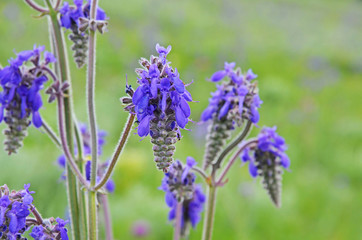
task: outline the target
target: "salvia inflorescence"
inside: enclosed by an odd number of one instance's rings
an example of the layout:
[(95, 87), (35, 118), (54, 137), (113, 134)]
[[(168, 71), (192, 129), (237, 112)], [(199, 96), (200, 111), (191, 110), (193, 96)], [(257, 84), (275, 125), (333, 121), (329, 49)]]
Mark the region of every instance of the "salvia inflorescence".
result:
[(16, 59), (9, 59), (9, 65), (0, 70), (0, 83), (2, 90), (0, 93), (0, 122), (4, 121), (8, 128), (3, 131), (6, 138), (4, 143), (5, 149), (9, 155), (16, 152), (22, 145), (22, 142), (27, 134), (27, 129), (31, 123), (38, 128), (42, 126), (42, 120), (39, 111), (43, 104), (40, 93), (44, 86), (44, 83), (48, 80), (46, 68), (48, 64), (57, 61), (51, 53), (47, 52), (41, 53), (45, 50), (43, 46), (39, 47), (34, 46), (34, 50), (28, 50), (17, 53)]
[[(33, 204), (33, 191), (29, 191), (30, 184), (25, 184), (23, 189), (19, 191), (10, 191), (6, 185), (0, 186), (0, 239), (13, 240), (19, 239), (26, 240), (25, 234), (31, 231), (30, 236), (35, 240), (48, 240), (57, 239), (68, 240), (68, 235), (66, 227), (67, 222), (59, 218), (42, 219)], [(34, 218), (30, 217), (32, 214)]]
[(162, 182), (161, 188), (165, 193), (165, 200), (167, 205), (170, 209), (169, 216), (168, 215), (169, 220), (174, 220), (176, 217), (176, 213), (177, 203), (183, 204), (182, 205), (181, 221), (182, 235), (188, 234), (187, 233), (188, 228), (190, 224), (194, 229), (201, 218), (201, 214), (206, 198), (202, 191), (201, 186), (195, 184), (196, 175), (190, 170), (196, 165), (196, 161), (191, 157), (187, 157), (186, 164), (182, 164), (180, 161), (176, 161), (170, 166), (169, 172), (165, 173), (165, 176)]
[(240, 68), (235, 70), (235, 63), (228, 63), (226, 62), (223, 70), (217, 72), (213, 74), (210, 80), (217, 83), (226, 77), (228, 79), (219, 85), (217, 85), (217, 89), (213, 94), (209, 101), (209, 105), (204, 111), (201, 116), (201, 121), (211, 121), (208, 131), (206, 149), (204, 159), (204, 169), (207, 169), (225, 145), (227, 139), (231, 136), (231, 132), (236, 128), (242, 126), (245, 122), (249, 121), (255, 124), (259, 121), (259, 116), (258, 109), (262, 102), (259, 97), (258, 92), (257, 83), (253, 81), (257, 76), (250, 69), (243, 75)]
[[(16, 153), (20, 147), (30, 125), (43, 129), (64, 152), (57, 160), (62, 168), (72, 166), (62, 177), (67, 182), (69, 203), (76, 204), (69, 207), (71, 221), (65, 221), (59, 218), (43, 219), (35, 207), (33, 201), (33, 192), (29, 190), (30, 185), (25, 185), (21, 191), (10, 191), (6, 185), (0, 187), (0, 239), (25, 239), (27, 235), (36, 240), (97, 239), (97, 210), (99, 205), (104, 204), (106, 224), (110, 224), (109, 215), (104, 197), (115, 190), (115, 183), (110, 177), (125, 144), (135, 119), (137, 134), (142, 138), (150, 136), (153, 147), (153, 157), (158, 169), (165, 173), (160, 189), (165, 192), (165, 202), (169, 209), (168, 219), (172, 222), (175, 228), (175, 240), (181, 236), (187, 238), (191, 231), (200, 221), (202, 212), (206, 207), (203, 235), (203, 240), (211, 240), (216, 194), (216, 189), (226, 184), (225, 177), (233, 163), (240, 157), (243, 163), (248, 163), (250, 173), (253, 178), (260, 177), (265, 189), (276, 206), (281, 206), (281, 180), (284, 169), (289, 169), (290, 161), (285, 152), (288, 148), (283, 138), (276, 133), (276, 128), (262, 128), (258, 136), (249, 140), (245, 138), (253, 126), (257, 127), (260, 119), (259, 110), (262, 103), (256, 81), (257, 75), (250, 69), (244, 72), (233, 63), (226, 62), (223, 69), (214, 73), (209, 80), (218, 84), (201, 116), (201, 122), (209, 123), (202, 166), (198, 167), (194, 158), (188, 157), (185, 163), (174, 159), (177, 141), (181, 139), (181, 129), (185, 129), (190, 119), (191, 112), (189, 104), (193, 100), (177, 69), (172, 67), (167, 58), (172, 46), (164, 47), (156, 44), (157, 56), (152, 56), (148, 59), (141, 58), (139, 62), (142, 67), (136, 69), (138, 86), (134, 89), (126, 83), (126, 97), (120, 98), (129, 117), (124, 131), (110, 160), (102, 163), (97, 162), (97, 157), (101, 157), (106, 135), (104, 131), (97, 131), (95, 116), (90, 117), (90, 126), (77, 124), (72, 107), (71, 82), (67, 75), (68, 67), (65, 44), (61, 36), (61, 28), (70, 31), (69, 38), (73, 43), (74, 59), (78, 67), (85, 65), (88, 55), (90, 62), (95, 55), (95, 47), (91, 41), (97, 31), (101, 33), (105, 32), (108, 18), (105, 12), (97, 6), (91, 6), (91, 1), (75, 0), (71, 3), (58, 1), (53, 6), (50, 1), (45, 1), (49, 9), (43, 9), (31, 0), (25, 1), (43, 16), (51, 15), (51, 37), (54, 50), (61, 57), (57, 60), (52, 53), (44, 51), (44, 47), (38, 47), (17, 53), (15, 58), (9, 59), (9, 65), (0, 68), (0, 123), (4, 122), (8, 127), (4, 130), (5, 140), (5, 149), (9, 154)], [(49, 102), (57, 100), (59, 132), (54, 131), (41, 119), (40, 110), (43, 104), (41, 92), (50, 77), (54, 81), (46, 92), (49, 96)], [(87, 74), (88, 106), (92, 109), (94, 84)], [(203, 186), (195, 182), (202, 178), (208, 190), (209, 199), (204, 195)], [(112, 239), (111, 226), (106, 227), (106, 239)], [(69, 222), (72, 227), (69, 233), (66, 226)], [(85, 226), (82, 232), (74, 226)], [(97, 149), (92, 158), (92, 145)], [(56, 67), (54, 72), (49, 63), (54, 63)], [(96, 66), (88, 66), (90, 73)], [(85, 195), (89, 196), (89, 201), (85, 201)], [(237, 136), (230, 142), (231, 135)], [(91, 138), (97, 135), (97, 141)], [(196, 173), (202, 177), (196, 179)], [(89, 226), (92, 221), (95, 225)]]
[[(69, 39), (74, 43), (71, 48), (73, 51), (73, 57), (76, 64), (78, 68), (83, 67), (87, 59), (88, 43), (88, 39), (89, 29), (88, 29), (90, 13), (90, 5), (89, 1), (84, 2), (83, 0), (73, 0), (74, 5), (69, 5), (69, 2), (64, 2), (62, 7), (60, 10), (61, 16), (60, 18), (61, 26), (66, 29), (70, 29)], [(95, 25), (103, 32), (106, 26), (106, 22), (104, 21), (108, 19), (105, 13), (101, 8), (97, 8), (96, 19), (100, 21)]]
[(166, 58), (171, 50), (171, 46), (165, 48), (157, 44), (156, 49), (160, 56), (151, 56), (149, 60), (141, 57), (140, 64), (143, 68), (135, 69), (139, 77), (137, 81), (140, 86), (135, 91), (132, 99), (139, 124), (137, 133), (140, 137), (151, 136), (151, 142), (153, 143), (154, 159), (157, 165), (158, 169), (163, 170), (165, 173), (172, 163), (175, 149), (174, 145), (181, 137), (180, 128), (185, 128), (191, 114), (189, 104), (192, 100), (191, 94), (187, 91), (184, 83), (181, 79), (177, 69), (172, 68)]

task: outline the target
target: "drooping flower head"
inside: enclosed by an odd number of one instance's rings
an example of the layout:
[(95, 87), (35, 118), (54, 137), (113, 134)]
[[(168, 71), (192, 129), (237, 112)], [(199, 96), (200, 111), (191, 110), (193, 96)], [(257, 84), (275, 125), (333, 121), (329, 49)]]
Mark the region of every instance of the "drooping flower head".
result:
[(189, 121), (190, 109), (188, 102), (192, 101), (190, 93), (186, 90), (185, 85), (181, 79), (177, 70), (172, 68), (166, 58), (171, 50), (171, 46), (164, 48), (157, 44), (156, 49), (159, 54), (159, 57), (151, 56), (150, 60), (142, 58), (139, 63), (144, 67), (141, 69), (136, 69), (136, 72), (139, 76), (138, 80), (139, 86), (134, 93), (132, 99), (139, 124), (138, 129), (138, 136), (144, 137), (150, 134), (152, 139), (151, 141), (154, 145), (154, 150), (155, 160), (158, 168), (167, 171), (167, 169), (173, 161), (174, 144), (181, 136), (179, 128), (184, 128)]
[(225, 62), (224, 70), (218, 71), (212, 75), (210, 80), (214, 82), (218, 82), (226, 78), (228, 79), (217, 86), (217, 89), (209, 100), (209, 104), (202, 114), (201, 120), (205, 122), (212, 119), (207, 138), (207, 145), (204, 158), (204, 169), (207, 169), (208, 167), (221, 150), (224, 145), (226, 140), (231, 136), (231, 131), (235, 129), (236, 126), (241, 126), (245, 121), (249, 121), (255, 124), (259, 121), (259, 116), (258, 109), (262, 102), (259, 98), (257, 84), (251, 80), (257, 77), (250, 68), (246, 74), (242, 74), (240, 68), (235, 70), (235, 63), (229, 63)]
[[(90, 5), (89, 0), (85, 2), (85, 4), (83, 0), (73, 0), (74, 5), (69, 5), (69, 2), (64, 2), (62, 7), (60, 10), (61, 17), (60, 18), (60, 25), (66, 29), (70, 29), (72, 33), (69, 35), (69, 39), (74, 43), (71, 48), (74, 52), (73, 56), (78, 68), (81, 68), (85, 63), (87, 58), (88, 42), (88, 29), (90, 14)], [(102, 9), (98, 7), (96, 15), (97, 25), (102, 31), (106, 24), (105, 20), (109, 19), (108, 18), (105, 13)]]
[[(45, 71), (43, 68), (50, 63), (57, 61), (52, 54), (48, 52), (44, 52), (44, 58), (41, 60), (41, 54), (44, 50), (44, 46), (38, 47), (34, 46), (34, 50), (28, 50), (18, 53), (16, 59), (9, 59), (9, 65), (0, 70), (0, 83), (2, 90), (0, 93), (0, 124), (3, 120), (9, 126), (4, 132), (7, 138), (5, 141), (5, 148), (9, 154), (14, 153), (21, 147), (23, 138), (27, 135), (27, 128), (31, 123), (38, 128), (42, 126), (42, 120), (39, 111), (43, 105), (40, 93), (44, 86), (44, 84), (48, 79)], [(31, 116), (33, 120), (29, 120)]]
[(179, 161), (174, 162), (171, 166), (168, 173), (166, 173), (161, 186), (161, 189), (166, 192), (165, 199), (166, 203), (170, 209), (168, 218), (170, 221), (175, 219), (176, 215), (177, 202), (182, 202), (183, 209), (182, 214), (182, 232), (184, 235), (186, 230), (189, 223), (194, 229), (201, 218), (201, 214), (205, 201), (205, 196), (202, 191), (201, 187), (195, 184), (195, 179), (196, 177), (194, 173), (190, 171), (196, 164), (195, 160), (188, 156), (186, 165), (184, 165)]
[(264, 127), (258, 135), (257, 144), (252, 145), (250, 148), (246, 148), (241, 156), (241, 160), (244, 162), (249, 162), (249, 171), (252, 177), (260, 176), (262, 179), (265, 188), (276, 206), (280, 207), (281, 183), (282, 175), (283, 171), (282, 168), (289, 169), (290, 161), (288, 157), (285, 152), (287, 149), (284, 138), (283, 138), (276, 133), (276, 127), (270, 128)]

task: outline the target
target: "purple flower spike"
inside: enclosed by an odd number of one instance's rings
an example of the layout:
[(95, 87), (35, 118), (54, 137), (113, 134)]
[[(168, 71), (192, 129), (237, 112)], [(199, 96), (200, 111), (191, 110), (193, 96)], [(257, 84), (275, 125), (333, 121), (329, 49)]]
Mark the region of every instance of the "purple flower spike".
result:
[(248, 74), (242, 74), (240, 68), (234, 69), (236, 64), (233, 62), (231, 63), (225, 62), (224, 69), (216, 72), (212, 75), (211, 80), (215, 82), (227, 79), (217, 86), (217, 90), (211, 94), (212, 96), (209, 100), (209, 104), (203, 112), (201, 116), (201, 121), (205, 122), (211, 120), (211, 125), (208, 131), (206, 149), (204, 159), (203, 168), (207, 169), (222, 149), (227, 139), (229, 139), (232, 131), (241, 126), (245, 125), (245, 122), (257, 124), (260, 118), (258, 110), (262, 102), (259, 97), (258, 92), (257, 83), (247, 79)]
[(165, 193), (165, 200), (167, 205), (170, 209), (168, 217), (170, 221), (175, 219), (177, 204), (178, 202), (182, 202), (183, 207), (182, 218), (182, 234), (184, 234), (188, 224), (190, 224), (194, 229), (199, 221), (200, 221), (201, 215), (206, 198), (202, 191), (201, 187), (195, 184), (196, 175), (189, 170), (196, 165), (195, 161), (192, 157), (188, 157), (186, 166), (179, 161), (174, 162), (171, 166), (168, 173), (166, 173), (162, 183), (161, 188)]
[(44, 50), (44, 46), (34, 46), (33, 50), (28, 50), (17, 53), (17, 58), (9, 60), (9, 65), (0, 70), (0, 83), (2, 90), (0, 93), (0, 122), (4, 121), (8, 126), (6, 133), (5, 148), (9, 154), (16, 153), (17, 149), (22, 146), (22, 141), (26, 135), (28, 126), (32, 123), (37, 128), (42, 127), (42, 119), (39, 111), (43, 105), (40, 93), (48, 79), (47, 75), (48, 73), (41, 67), (55, 61), (54, 57), (51, 53), (47, 52), (44, 53), (44, 61), (41, 57), (41, 54)]
[(281, 168), (288, 169), (290, 165), (290, 161), (288, 157), (285, 152), (287, 149), (284, 139), (276, 133), (276, 127), (271, 128), (265, 127), (261, 130), (258, 136), (257, 145), (251, 148), (246, 148), (241, 156), (242, 162), (249, 162), (249, 171), (252, 177), (261, 176), (264, 186), (275, 205), (278, 207), (280, 206), (281, 185), (281, 181), (283, 170)]
[(250, 69), (246, 75), (241, 75), (241, 71), (238, 69), (234, 71), (235, 63), (227, 63), (226, 61), (224, 70), (218, 71), (212, 75), (211, 80), (215, 82), (221, 80), (225, 77), (228, 76), (230, 80), (217, 87), (217, 91), (212, 94), (209, 105), (202, 114), (201, 119), (203, 122), (213, 118), (214, 116), (218, 116), (219, 120), (223, 118), (229, 118), (239, 125), (243, 119), (248, 119), (256, 124), (259, 120), (258, 108), (262, 102), (259, 98), (256, 83), (249, 82), (256, 77), (249, 77), (257, 75), (251, 75), (252, 73)]
[(155, 159), (158, 169), (163, 170), (165, 173), (173, 160), (173, 153), (175, 149), (174, 145), (181, 137), (180, 128), (185, 128), (189, 120), (191, 113), (189, 103), (192, 99), (176, 68), (172, 68), (166, 58), (171, 50), (171, 45), (166, 48), (157, 44), (156, 49), (159, 55), (159, 57), (151, 56), (150, 60), (141, 58), (140, 63), (143, 68), (135, 69), (138, 76), (138, 82), (140, 86), (136, 89), (132, 97), (132, 104), (126, 108), (132, 109), (137, 116), (138, 128), (137, 132), (140, 137), (145, 137), (151, 134)]

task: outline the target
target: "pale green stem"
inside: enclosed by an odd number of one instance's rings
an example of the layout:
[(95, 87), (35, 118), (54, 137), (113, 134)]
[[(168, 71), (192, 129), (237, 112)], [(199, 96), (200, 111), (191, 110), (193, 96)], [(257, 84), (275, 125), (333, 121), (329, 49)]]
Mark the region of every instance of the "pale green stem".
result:
[(43, 118), (42, 123), (42, 127), (47, 135), (48, 135), (57, 147), (61, 149), (62, 148), (61, 143), (61, 142), (54, 131)]
[(207, 190), (208, 192), (206, 210), (204, 220), (203, 232), (202, 236), (202, 240), (210, 240), (212, 239), (212, 235), (214, 219), (215, 207), (216, 207), (215, 202), (216, 204), (216, 186), (211, 186), (209, 185)]
[[(96, 185), (97, 171), (97, 158), (98, 152), (96, 115), (95, 106), (95, 100), (94, 96), (95, 90), (95, 84), (96, 52), (96, 33), (95, 29), (89, 29), (89, 40), (88, 59), (87, 82), (87, 101), (89, 122), (91, 139), (91, 149), (92, 153), (91, 166), (91, 187), (94, 187)], [(93, 191), (89, 193), (89, 217), (88, 236), (90, 240), (97, 240), (98, 238), (97, 208), (96, 203), (97, 191)], [(90, 22), (95, 21), (98, 4), (98, 0), (91, 0), (90, 18)]]
[(179, 240), (181, 236), (181, 232), (182, 218), (183, 213), (182, 215), (183, 202), (181, 201), (177, 201), (176, 209), (175, 224), (174, 235), (173, 240)]
[[(57, 63), (59, 66), (59, 78), (62, 83), (66, 81), (69, 83), (69, 88), (63, 93), (67, 96), (64, 100), (64, 112), (66, 135), (69, 151), (72, 156), (74, 152), (73, 135), (73, 125), (72, 118), (73, 114), (72, 107), (72, 95), (71, 80), (70, 75), (67, 55), (64, 38), (61, 28), (58, 21), (58, 16), (57, 12), (53, 8), (51, 3), (49, 0), (45, 0), (46, 3), (49, 9), (49, 14), (52, 25), (52, 32), (54, 36), (55, 55), (57, 56)], [(77, 180), (76, 175), (72, 174), (71, 167), (67, 163), (66, 170), (67, 178), (66, 182), (67, 187), (68, 201), (70, 211), (71, 233), (73, 240), (84, 239), (81, 233), (79, 224), (80, 222), (78, 200), (78, 193), (79, 189), (77, 185)]]
[(113, 240), (112, 220), (111, 217), (110, 209), (109, 207), (108, 196), (104, 194), (100, 194), (101, 202), (101, 204), (103, 208), (104, 221), (105, 229), (106, 240)]
[(125, 128), (123, 132), (112, 157), (112, 159), (101, 181), (95, 186), (95, 190), (98, 190), (107, 183), (112, 174), (113, 170), (126, 143), (133, 124), (135, 118), (135, 114), (130, 114)]

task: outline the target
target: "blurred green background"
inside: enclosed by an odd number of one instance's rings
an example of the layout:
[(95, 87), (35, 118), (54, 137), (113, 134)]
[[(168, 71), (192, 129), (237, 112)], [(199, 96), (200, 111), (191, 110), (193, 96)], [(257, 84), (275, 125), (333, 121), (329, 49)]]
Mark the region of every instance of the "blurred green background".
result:
[[(283, 185), (283, 204), (281, 209), (275, 209), (258, 180), (254, 181), (249, 175), (247, 168), (236, 164), (229, 175), (229, 183), (219, 191), (214, 232), (214, 239), (362, 239), (362, 106), (362, 1), (350, 0), (275, 0), (221, 1), (193, 0), (163, 1), (157, 0), (100, 1), (100, 5), (109, 15), (109, 32), (98, 37), (96, 98), (99, 128), (108, 132), (103, 161), (110, 156), (128, 115), (123, 112), (119, 99), (124, 94), (125, 74), (131, 84), (135, 85), (136, 75), (134, 71), (141, 56), (148, 58), (150, 54), (155, 54), (155, 44), (172, 45), (172, 51), (168, 58), (178, 69), (184, 82), (195, 81), (188, 89), (198, 103), (191, 103), (192, 120), (198, 121), (202, 110), (207, 106), (210, 92), (215, 90), (215, 85), (205, 80), (214, 72), (223, 68), (224, 61), (235, 61), (244, 71), (251, 67), (258, 76), (261, 99), (265, 101), (260, 111), (261, 117), (260, 125), (278, 126), (278, 131), (286, 140), (289, 146), (288, 154), (291, 160), (291, 171), (284, 174)], [(109, 195), (116, 239), (136, 239), (132, 233), (132, 226), (139, 220), (149, 222), (150, 234), (143, 239), (171, 239), (172, 227), (167, 220), (168, 209), (164, 203), (164, 193), (157, 189), (164, 174), (157, 171), (152, 160), (152, 152), (148, 137), (141, 142), (138, 136), (132, 135), (115, 171), (116, 193)], [(44, 216), (64, 216), (66, 209), (65, 187), (59, 180), (61, 172), (55, 162), (60, 153), (43, 132), (31, 127), (25, 145), (17, 155), (8, 157), (4, 151), (0, 151), (0, 185), (7, 183), (11, 189), (20, 189), (24, 183), (32, 183), (31, 189), (35, 191), (35, 203)], [(19, 51), (32, 48), (34, 43), (44, 45), (49, 49), (46, 19), (32, 18), (36, 13), (25, 5), (24, 1), (2, 0), (0, 4), (0, 63), (5, 67), (8, 58), (14, 57), (13, 50)], [(183, 140), (177, 144), (176, 158), (183, 160), (190, 155), (201, 161), (203, 155), (205, 126), (190, 123), (191, 132), (183, 131)], [(85, 69), (78, 70), (71, 60), (75, 105), (78, 119), (86, 123), (85, 85)], [(46, 103), (41, 113), (52, 126), (56, 126), (55, 105)], [(201, 222), (192, 233), (190, 239), (200, 239), (202, 227)], [(252, 136), (256, 135), (259, 130), (254, 128)]]

